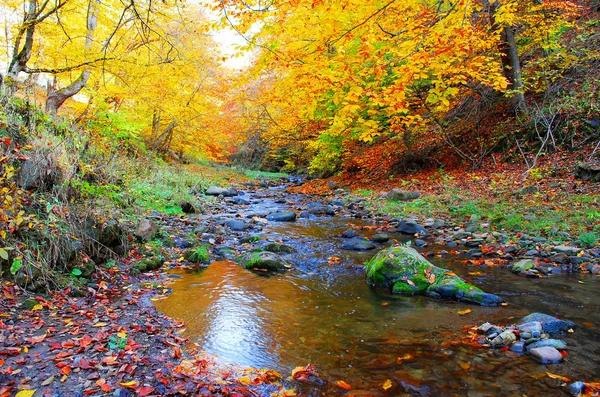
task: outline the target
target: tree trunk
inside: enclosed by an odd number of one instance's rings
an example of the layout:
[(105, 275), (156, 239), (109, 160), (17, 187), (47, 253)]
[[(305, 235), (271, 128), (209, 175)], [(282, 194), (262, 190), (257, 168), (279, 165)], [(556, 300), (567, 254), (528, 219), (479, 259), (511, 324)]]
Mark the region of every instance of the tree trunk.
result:
[[(46, 102), (46, 111), (55, 114), (60, 106), (68, 99), (80, 92), (86, 85), (91, 73), (90, 68), (86, 67), (77, 79), (67, 86), (59, 90), (55, 89), (54, 85), (48, 85), (48, 96)], [(97, 25), (98, 16), (97, 11), (99, 0), (89, 0), (87, 16), (87, 26), (85, 48), (88, 53), (93, 43), (94, 35)]]
[[(523, 105), (525, 101), (523, 91), (523, 86), (520, 61), (514, 33), (513, 26), (505, 25), (500, 33), (500, 41), (498, 44), (498, 49), (502, 65), (503, 74), (509, 83), (509, 90), (513, 90), (513, 97), (512, 99), (515, 109)], [(498, 29), (499, 27), (496, 21), (496, 13), (501, 4), (497, 1), (490, 4), (487, 0), (484, 2), (488, 9), (489, 19), (493, 29)]]

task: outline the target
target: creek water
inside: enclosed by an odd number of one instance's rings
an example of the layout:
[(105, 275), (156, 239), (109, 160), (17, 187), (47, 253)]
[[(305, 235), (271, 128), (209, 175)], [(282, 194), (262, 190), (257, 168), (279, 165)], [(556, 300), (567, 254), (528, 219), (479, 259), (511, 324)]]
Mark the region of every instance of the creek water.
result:
[[(172, 294), (155, 305), (168, 316), (185, 321), (185, 335), (202, 350), (216, 355), (221, 362), (243, 366), (276, 369), (286, 378), (294, 367), (312, 363), (328, 383), (324, 386), (306, 385), (298, 389), (305, 396), (357, 395), (476, 396), (554, 396), (567, 395), (557, 379), (546, 377), (545, 372), (557, 373), (575, 380), (594, 380), (600, 376), (600, 302), (598, 277), (575, 275), (559, 275), (546, 279), (526, 279), (515, 276), (505, 269), (467, 266), (463, 257), (434, 255), (428, 257), (434, 264), (448, 269), (488, 292), (500, 295), (510, 304), (506, 307), (482, 307), (421, 297), (401, 297), (367, 286), (361, 265), (375, 253), (341, 251), (342, 239), (337, 236), (359, 221), (338, 217), (320, 217), (310, 220), (299, 220), (293, 223), (270, 223), (260, 235), (264, 238), (294, 247), (297, 252), (287, 255), (295, 269), (284, 274), (264, 275), (250, 272), (231, 262), (215, 262), (200, 271), (175, 271), (184, 277), (174, 281)], [(564, 363), (548, 366), (538, 364), (528, 357), (488, 348), (477, 348), (459, 342), (465, 336), (464, 327), (489, 321), (494, 324), (510, 324), (523, 316), (537, 311), (570, 319), (579, 325), (576, 331), (563, 336), (569, 347)], [(338, 379), (349, 383), (354, 390), (348, 393), (335, 386)], [(389, 378), (394, 386), (385, 393), (381, 386)], [(340, 261), (330, 265), (331, 256), (340, 257)], [(473, 311), (463, 316), (457, 313), (467, 308)], [(401, 242), (407, 239), (401, 236), (392, 236)]]

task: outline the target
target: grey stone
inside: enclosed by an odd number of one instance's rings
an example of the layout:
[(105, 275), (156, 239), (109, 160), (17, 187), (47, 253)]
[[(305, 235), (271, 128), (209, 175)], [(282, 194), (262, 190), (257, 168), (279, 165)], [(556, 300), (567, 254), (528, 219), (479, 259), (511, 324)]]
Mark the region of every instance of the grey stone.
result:
[(310, 214), (315, 215), (335, 215), (335, 210), (333, 206), (329, 205), (319, 205), (311, 207), (306, 211)]
[(527, 349), (528, 351), (535, 348), (548, 347), (552, 347), (558, 350), (563, 350), (567, 349), (567, 345), (564, 341), (556, 339), (544, 339), (531, 344), (528, 344)]
[(519, 322), (519, 324), (522, 324), (534, 321), (540, 322), (542, 326), (542, 331), (547, 334), (551, 336), (565, 332), (576, 327), (575, 323), (571, 321), (567, 320), (562, 320), (552, 316), (545, 314), (535, 312), (537, 313), (532, 313), (522, 318)]
[(374, 249), (375, 245), (370, 241), (364, 238), (360, 237), (353, 237), (344, 242), (341, 248), (345, 250), (364, 251)]
[(515, 334), (511, 331), (504, 331), (493, 339), (490, 344), (494, 347), (500, 347), (512, 344), (516, 339), (516, 338)]
[(248, 226), (244, 221), (238, 220), (229, 220), (225, 221), (225, 223), (231, 230), (236, 231), (241, 231), (245, 230)]
[(581, 252), (583, 248), (580, 248), (572, 246), (562, 245), (558, 245), (560, 246), (555, 246), (551, 249), (558, 254), (564, 254), (568, 256), (575, 256)]
[(155, 235), (158, 230), (158, 226), (153, 222), (147, 219), (142, 219), (139, 223), (134, 233), (137, 238), (143, 240), (149, 240)]
[(398, 225), (395, 231), (405, 234), (413, 235), (418, 234), (426, 234), (427, 230), (422, 226), (415, 222), (407, 221), (401, 221)]
[(205, 192), (205, 195), (214, 196), (219, 196), (221, 195), (225, 197), (230, 197), (237, 196), (238, 194), (236, 190), (232, 189), (228, 189), (214, 186), (210, 186)]
[(401, 201), (411, 201), (419, 198), (420, 197), (420, 193), (419, 192), (415, 192), (407, 191), (402, 189), (394, 188), (387, 193), (387, 198), (392, 200)]
[(278, 213), (274, 213), (267, 216), (266, 219), (270, 221), (283, 222), (292, 222), (296, 220), (296, 213), (292, 212), (282, 212)]
[(234, 196), (232, 200), (235, 204), (240, 205), (249, 205), (250, 203), (251, 202), (247, 199), (241, 196)]
[(389, 241), (390, 240), (390, 236), (386, 233), (380, 233), (373, 236), (372, 236), (370, 240), (377, 243), (384, 243)]
[(485, 322), (485, 323), (479, 326), (478, 329), (478, 333), (481, 334), (486, 334), (493, 326), (491, 323), (487, 322)]
[(563, 357), (559, 351), (553, 347), (540, 347), (538, 348), (532, 349), (529, 353), (532, 357), (543, 364), (555, 364), (561, 362), (563, 359)]
[(525, 345), (524, 342), (516, 342), (511, 345), (510, 350), (511, 351), (518, 354), (523, 354), (524, 352)]
[(358, 236), (358, 233), (354, 230), (350, 229), (352, 230), (347, 230), (342, 233), (342, 237), (345, 238), (352, 238)]

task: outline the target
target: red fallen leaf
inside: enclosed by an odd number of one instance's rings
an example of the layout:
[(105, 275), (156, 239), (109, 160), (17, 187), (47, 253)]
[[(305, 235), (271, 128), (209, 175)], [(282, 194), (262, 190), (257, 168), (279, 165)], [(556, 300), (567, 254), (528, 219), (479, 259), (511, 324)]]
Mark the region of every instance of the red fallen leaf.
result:
[(45, 340), (46, 336), (46, 334), (41, 335), (36, 337), (32, 337), (27, 339), (25, 339), (29, 342), (33, 344), (38, 343), (39, 343)]
[(0, 350), (0, 355), (7, 355), (11, 356), (14, 355), (18, 355), (20, 352), (20, 348), (10, 347)]
[(85, 335), (79, 342), (80, 347), (84, 348), (91, 344), (93, 340), (92, 339), (89, 335)]
[(1, 367), (5, 364), (5, 360), (1, 360), (0, 358), (0, 367)]
[(110, 392), (111, 390), (111, 389), (110, 385), (107, 384), (105, 379), (102, 378), (96, 381), (96, 385), (100, 387), (102, 391), (106, 392)]
[(119, 362), (115, 359), (118, 357), (112, 356), (106, 356), (108, 357), (104, 357), (102, 360), (103, 363), (109, 365), (117, 365), (118, 363)]
[(154, 387), (150, 386), (144, 386), (137, 389), (136, 390), (137, 395), (143, 397), (147, 396), (153, 392), (154, 391)]
[(509, 346), (505, 346), (499, 349), (501, 351), (505, 351), (509, 350), (510, 347)]
[(70, 352), (60, 352), (62, 353), (58, 353), (55, 357), (55, 359), (60, 359), (71, 356), (72, 353)]
[(88, 369), (92, 369), (93, 367), (88, 360), (84, 359), (81, 359), (78, 364), (78, 366), (79, 368), (87, 370)]
[(54, 350), (61, 349), (61, 345), (59, 343), (55, 342), (51, 342), (49, 345), (50, 351)]
[(61, 370), (60, 372), (64, 375), (69, 375), (71, 372), (71, 367), (67, 366), (64, 366)]
[(566, 357), (568, 356), (568, 352), (563, 350), (563, 351), (560, 352), (562, 356), (562, 357)]

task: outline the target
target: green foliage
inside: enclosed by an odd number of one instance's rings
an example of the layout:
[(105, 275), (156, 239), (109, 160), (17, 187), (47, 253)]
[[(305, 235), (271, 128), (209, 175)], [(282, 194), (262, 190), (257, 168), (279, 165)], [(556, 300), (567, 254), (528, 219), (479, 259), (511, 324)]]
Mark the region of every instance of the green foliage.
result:
[(582, 233), (579, 237), (579, 241), (583, 246), (588, 247), (592, 247), (596, 245), (600, 239), (600, 233), (596, 232), (584, 232), (586, 233)]
[(120, 349), (124, 349), (127, 345), (128, 341), (127, 337), (119, 337), (115, 335), (111, 335), (109, 339), (108, 345), (110, 350)]
[(204, 244), (197, 247), (196, 249), (187, 251), (185, 252), (184, 257), (186, 260), (192, 263), (206, 263), (210, 262), (210, 256), (208, 252), (209, 245)]

